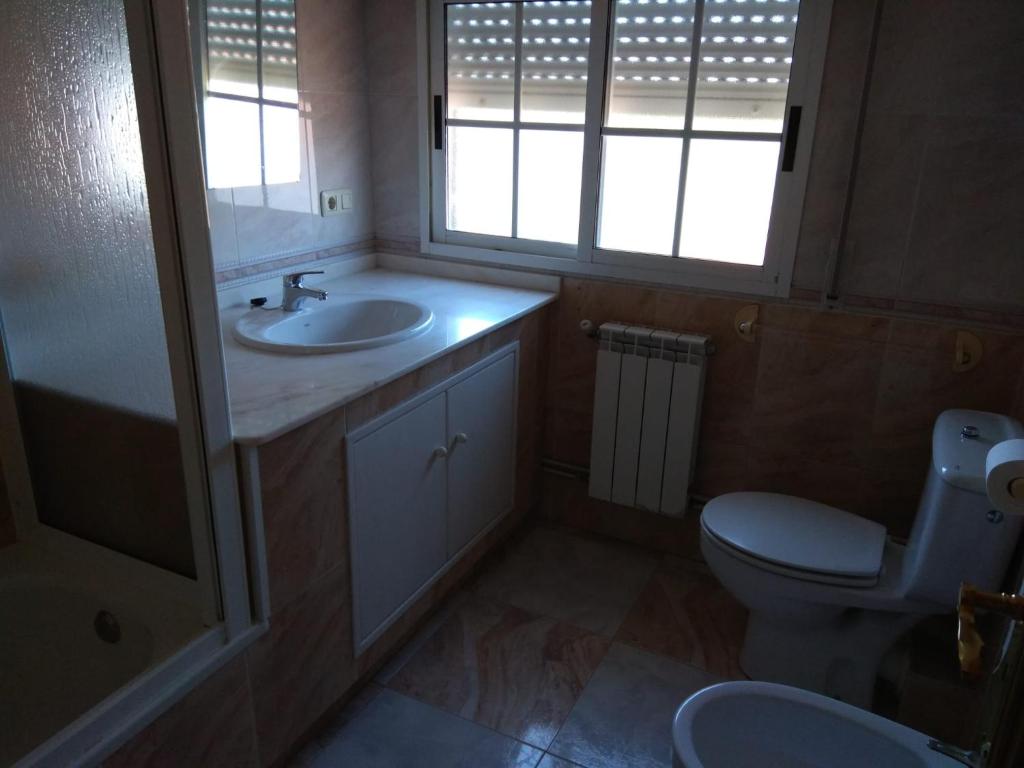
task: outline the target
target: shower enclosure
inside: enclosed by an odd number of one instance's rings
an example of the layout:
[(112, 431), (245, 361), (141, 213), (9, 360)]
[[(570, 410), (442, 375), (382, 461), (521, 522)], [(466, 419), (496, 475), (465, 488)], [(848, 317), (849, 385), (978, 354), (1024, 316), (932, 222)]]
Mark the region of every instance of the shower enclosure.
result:
[(0, 134), (0, 655), (0, 765), (60, 764), (100, 758), (256, 634), (262, 617), (251, 615), (245, 541), (234, 466), (206, 221), (204, 186), (193, 93), (191, 83), (188, 47), (176, 44), (186, 25), (183, 4), (140, 0), (10, 0), (0, 32), (0, 91), (5, 102)]

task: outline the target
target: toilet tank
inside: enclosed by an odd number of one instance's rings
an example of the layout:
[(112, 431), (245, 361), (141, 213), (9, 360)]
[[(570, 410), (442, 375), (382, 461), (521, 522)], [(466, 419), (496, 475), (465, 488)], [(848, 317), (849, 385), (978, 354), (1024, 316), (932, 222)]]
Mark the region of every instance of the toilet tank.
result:
[(994, 444), (1004, 440), (1024, 437), (1024, 427), (1016, 420), (1003, 415), (979, 411), (956, 409), (941, 413), (934, 426), (932, 441), (932, 459), (904, 559), (904, 584), (907, 597), (954, 607), (961, 582), (967, 582), (987, 590), (998, 589), (1013, 553), (1024, 519), (1017, 516), (1005, 516), (993, 509), (985, 490), (985, 462), (988, 451)]

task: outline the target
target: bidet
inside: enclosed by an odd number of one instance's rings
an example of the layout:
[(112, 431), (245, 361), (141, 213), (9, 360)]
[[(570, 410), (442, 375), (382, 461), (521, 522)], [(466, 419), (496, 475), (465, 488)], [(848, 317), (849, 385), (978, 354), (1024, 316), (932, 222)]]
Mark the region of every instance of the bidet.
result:
[(926, 735), (871, 713), (825, 696), (789, 686), (762, 682), (727, 682), (705, 688), (689, 697), (678, 709), (672, 726), (673, 768), (865, 768), (960, 768), (961, 760), (936, 750)]

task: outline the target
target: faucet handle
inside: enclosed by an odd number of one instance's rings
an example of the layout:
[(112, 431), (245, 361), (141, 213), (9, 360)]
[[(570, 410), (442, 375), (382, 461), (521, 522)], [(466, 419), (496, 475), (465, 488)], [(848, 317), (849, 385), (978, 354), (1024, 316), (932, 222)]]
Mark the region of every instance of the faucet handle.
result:
[(301, 287), (303, 277), (310, 275), (324, 274), (324, 270), (320, 270), (316, 271), (307, 271), (295, 273), (285, 275), (283, 279), (285, 285), (292, 287)]

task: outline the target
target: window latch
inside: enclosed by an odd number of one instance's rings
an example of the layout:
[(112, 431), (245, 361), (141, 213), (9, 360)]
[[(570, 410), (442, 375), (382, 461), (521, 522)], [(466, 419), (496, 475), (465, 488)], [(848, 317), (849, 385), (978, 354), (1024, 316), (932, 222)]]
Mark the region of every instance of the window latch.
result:
[(781, 172), (792, 172), (794, 167), (800, 124), (802, 110), (801, 106), (794, 105), (790, 107), (784, 144), (781, 168)]
[(433, 117), (434, 139), (434, 148), (437, 150), (443, 150), (443, 100), (441, 95), (435, 95), (433, 98)]

